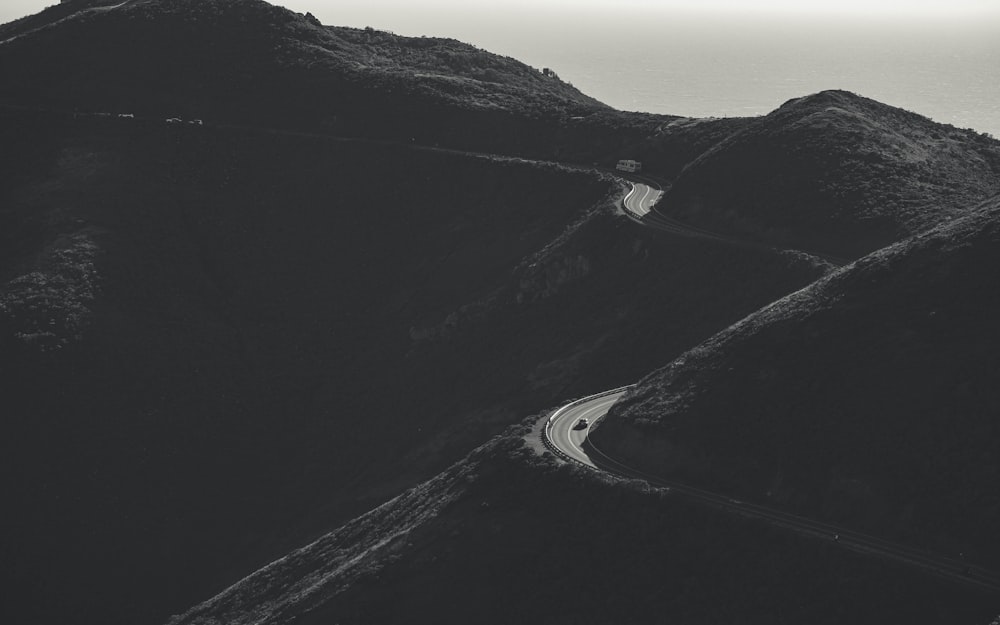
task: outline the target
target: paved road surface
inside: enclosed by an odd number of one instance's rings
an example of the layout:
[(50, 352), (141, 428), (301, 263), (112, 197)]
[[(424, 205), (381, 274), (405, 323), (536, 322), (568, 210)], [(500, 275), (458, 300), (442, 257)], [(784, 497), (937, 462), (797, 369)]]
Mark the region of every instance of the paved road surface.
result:
[[(711, 240), (744, 248), (772, 251), (780, 251), (779, 249), (765, 244), (745, 240), (717, 233), (670, 218), (662, 211), (656, 209), (656, 205), (664, 193), (660, 185), (651, 179), (644, 179), (648, 182), (629, 181), (633, 188), (622, 201), (626, 214), (641, 225), (661, 231), (676, 235)], [(839, 257), (811, 252), (805, 252), (823, 259), (836, 266), (843, 266), (850, 261)]]
[[(895, 543), (819, 521), (737, 499), (727, 495), (712, 492), (643, 472), (607, 455), (595, 447), (588, 437), (590, 430), (608, 411), (614, 403), (632, 387), (627, 386), (586, 397), (567, 404), (547, 418), (543, 431), (548, 445), (564, 458), (603, 471), (623, 477), (642, 479), (654, 486), (669, 489), (691, 499), (746, 517), (760, 519), (772, 525), (832, 542), (844, 548), (897, 562), (962, 584), (995, 593), (1000, 593), (1000, 575), (957, 559)], [(589, 426), (577, 430), (577, 424), (582, 417), (588, 419)]]
[(586, 440), (589, 428), (577, 429), (577, 424), (581, 418), (586, 418), (592, 424), (605, 415), (610, 408), (630, 387), (625, 387), (566, 405), (550, 417), (545, 429), (545, 434), (552, 445), (563, 454), (573, 460), (594, 468), (599, 468), (581, 447)]
[[(606, 455), (595, 447), (588, 437), (590, 429), (631, 386), (626, 386), (586, 397), (566, 405), (547, 418), (543, 430), (546, 444), (566, 459), (619, 476), (642, 479), (655, 486), (669, 489), (695, 500), (744, 516), (763, 520), (773, 525), (832, 541), (845, 548), (899, 562), (958, 582), (994, 592), (1000, 592), (1000, 575), (955, 559), (893, 543), (817, 521), (707, 491), (642, 472)], [(629, 216), (642, 225), (675, 234), (723, 241), (730, 244), (762, 248), (766, 246), (744, 242), (670, 219), (654, 208), (663, 191), (653, 180), (647, 182), (633, 182), (633, 188), (623, 203)], [(327, 136), (276, 129), (254, 128), (246, 130), (313, 136)], [(588, 419), (590, 425), (586, 428), (574, 429), (582, 417)], [(410, 146), (416, 149), (456, 151), (425, 146)], [(363, 139), (327, 137), (331, 139), (345, 141), (367, 141)], [(846, 261), (827, 256), (827, 260), (841, 265)], [(113, 10), (131, 1), (127, 1), (102, 9)], [(494, 156), (464, 152), (470, 156)]]
[(662, 190), (643, 183), (632, 183), (632, 188), (623, 201), (626, 211), (635, 218), (641, 219), (649, 215), (653, 207), (663, 194)]

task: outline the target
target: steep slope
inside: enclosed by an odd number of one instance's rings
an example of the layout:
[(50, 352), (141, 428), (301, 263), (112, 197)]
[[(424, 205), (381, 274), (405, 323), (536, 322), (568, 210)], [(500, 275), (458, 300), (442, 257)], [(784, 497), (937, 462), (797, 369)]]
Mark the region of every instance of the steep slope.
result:
[(578, 623), (746, 622), (875, 623), (986, 623), (994, 607), (989, 598), (854, 555), (827, 541), (803, 539), (695, 505), (664, 491), (651, 491), (639, 483), (608, 482), (593, 472), (537, 457), (511, 435), (491, 441), (440, 475), (280, 559), (169, 622), (173, 625), (369, 623), (425, 622), (444, 623)]
[(846, 92), (827, 91), (790, 101), (721, 141), (685, 167), (660, 205), (669, 214), (702, 226), (801, 249), (809, 249), (853, 258), (960, 214), (970, 206), (1000, 191), (1000, 142), (971, 131), (936, 123), (919, 115)]
[(6, 148), (0, 180), (0, 374), (6, 404), (3, 485), (10, 511), (3, 521), (10, 620), (87, 618), (104, 622), (150, 622), (197, 600), (292, 547), (437, 472), (510, 423), (563, 397), (630, 380), (767, 302), (814, 279), (826, 269), (806, 258), (727, 249), (645, 232), (615, 210), (622, 186), (599, 173), (568, 170), (557, 165), (284, 133), (7, 111), (0, 126)]
[(316, 20), (258, 0), (130, 0), (124, 3), (78, 0), (48, 9), (38, 15), (0, 27), (0, 69), (7, 79), (0, 86), (0, 102), (92, 112), (128, 113), (140, 116), (195, 118), (220, 123), (307, 129), (341, 135), (364, 136), (488, 151), (552, 157), (564, 153), (578, 154), (586, 163), (599, 158), (613, 162), (620, 143), (641, 140), (672, 117), (620, 113), (583, 94), (557, 76), (453, 40), (396, 36), (385, 32), (323, 26)]
[[(192, 105), (224, 102), (231, 106), (248, 91), (276, 100), (281, 94), (268, 93), (271, 79), (297, 82), (276, 75), (284, 72), (299, 80), (339, 77), (344, 82), (363, 82), (354, 89), (401, 89), (403, 98), (420, 91), (437, 100), (450, 100), (467, 107), (513, 110), (575, 106), (581, 111), (607, 107), (569, 85), (513, 59), (494, 55), (454, 40), (402, 37), (379, 31), (323, 27), (314, 19), (259, 0), (129, 0), (125, 2), (79, 0), (49, 8), (38, 15), (0, 27), (4, 54), (16, 76), (43, 68), (52, 74), (7, 90), (18, 97), (72, 98), (71, 105), (105, 107), (132, 104), (139, 112), (153, 107), (162, 112), (194, 98)], [(24, 67), (16, 61), (33, 61), (43, 66)], [(227, 79), (227, 84), (209, 84), (209, 79)], [(249, 84), (254, 77), (265, 82)]]
[[(5, 560), (3, 618), (8, 621), (155, 623), (309, 539), (434, 474), (523, 415), (570, 396), (631, 381), (762, 305), (815, 279), (830, 268), (808, 257), (731, 248), (645, 232), (614, 210), (622, 184), (604, 175), (540, 162), (449, 152), (432, 145), (590, 162), (637, 155), (668, 176), (751, 120), (694, 120), (616, 112), (549, 75), (457, 42), (330, 27), (255, 0), (72, 0), (0, 29), (0, 96), (7, 105), (0, 114), (0, 388), (6, 401), (2, 480), (8, 511), (0, 523)], [(205, 126), (163, 124), (174, 115), (205, 120)], [(363, 555), (344, 546), (348, 569)], [(601, 562), (614, 563), (614, 543)]]
[[(275, 548), (275, 530), (300, 536), (309, 530), (294, 529), (322, 492), (338, 491), (333, 512), (313, 513), (316, 519), (341, 518), (371, 504), (356, 497), (385, 497), (380, 489), (399, 487), (360, 479), (362, 473), (404, 444), (439, 430), (428, 414), (447, 422), (457, 416), (420, 400), (423, 389), (410, 390), (407, 368), (436, 368), (435, 361), (405, 362), (412, 319), (441, 315), (503, 282), (513, 267), (615, 187), (597, 175), (443, 154), (261, 134), (252, 135), (111, 120), (94, 122), (19, 115), (4, 122), (5, 162), (0, 221), (0, 374), (4, 399), (3, 489), (11, 512), (2, 521), (12, 596), (3, 609), (23, 609), (26, 600), (53, 620), (80, 612), (81, 601), (105, 622), (140, 622), (207, 584), (217, 585)], [(244, 515), (255, 520), (234, 529)]]
[(996, 531), (1000, 518), (1000, 433), (996, 424), (1000, 400), (1000, 338), (995, 321), (1000, 305), (1000, 196), (965, 211), (967, 215), (868, 256), (826, 278), (759, 311), (647, 377), (610, 412), (593, 437), (599, 448), (636, 466), (870, 531), (998, 568), (1000, 560)]

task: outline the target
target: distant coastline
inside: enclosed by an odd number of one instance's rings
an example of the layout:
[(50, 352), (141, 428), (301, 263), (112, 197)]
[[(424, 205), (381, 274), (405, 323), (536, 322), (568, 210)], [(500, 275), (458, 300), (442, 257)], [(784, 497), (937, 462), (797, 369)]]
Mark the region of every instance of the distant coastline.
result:
[(927, 116), (937, 122), (1000, 136), (1000, 50), (994, 32), (974, 20), (945, 24), (894, 21), (860, 27), (845, 23), (785, 22), (708, 19), (649, 12), (640, 16), (624, 11), (595, 12), (590, 15), (537, 12), (529, 22), (496, 12), (487, 21), (457, 10), (447, 16), (405, 13), (381, 16), (372, 26), (405, 35), (449, 36), (499, 54), (508, 55), (540, 68), (550, 67), (585, 93), (618, 109), (697, 117), (762, 116), (792, 98), (829, 89), (844, 89)]
[[(276, 0), (272, 3), (302, 12), (309, 9), (326, 25), (363, 27), (367, 26), (411, 36), (447, 36), (542, 68), (549, 67), (587, 94), (621, 110), (699, 117), (736, 117), (764, 115), (791, 98), (830, 89), (844, 89), (927, 116), (935, 121), (1000, 136), (1000, 46), (987, 20), (969, 18), (944, 24), (901, 20), (871, 24), (828, 23), (761, 20), (754, 22), (723, 16), (709, 18), (650, 11), (640, 15), (624, 10), (599, 10), (566, 12), (536, 11), (528, 21), (515, 12), (491, 9), (487, 18), (471, 9), (431, 10), (421, 5), (371, 15), (371, 9), (340, 7), (335, 11), (312, 6), (308, 0)], [(19, 4), (3, 9), (2, 23), (30, 12), (31, 0), (20, 0)]]

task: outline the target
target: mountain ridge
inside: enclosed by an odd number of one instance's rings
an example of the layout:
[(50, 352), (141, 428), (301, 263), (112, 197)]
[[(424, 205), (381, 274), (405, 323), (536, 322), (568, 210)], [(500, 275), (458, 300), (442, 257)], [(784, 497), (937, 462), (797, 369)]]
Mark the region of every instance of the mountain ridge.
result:
[(878, 251), (758, 311), (645, 378), (614, 408), (594, 433), (596, 444), (606, 451), (650, 472), (672, 474), (742, 497), (783, 506), (806, 515), (836, 520), (950, 553), (959, 552), (995, 568), (1000, 556), (990, 542), (998, 508), (988, 493), (997, 487), (998, 442), (989, 417), (1000, 403), (990, 387), (999, 369), (991, 352), (997, 337), (988, 312), (996, 309), (994, 263), (1000, 229), (1000, 196), (994, 196), (956, 219)]
[(933, 122), (923, 116), (843, 91), (826, 91), (791, 100), (719, 141), (685, 166), (661, 202), (661, 210), (697, 225), (777, 244), (793, 245), (855, 258), (961, 214), (966, 207), (1000, 191), (1000, 142), (979, 133)]
[(168, 625), (217, 625), (223, 623), (257, 623), (262, 625), (383, 622), (426, 620), (443, 623), (492, 622), (555, 623), (662, 622), (665, 617), (712, 623), (738, 613), (745, 622), (766, 623), (778, 618), (826, 623), (922, 622), (926, 613), (967, 622), (990, 618), (992, 601), (978, 593), (935, 583), (904, 568), (858, 557), (825, 540), (807, 539), (749, 522), (633, 480), (621, 480), (557, 461), (526, 446), (523, 437), (539, 419), (537, 415), (484, 444), (439, 475), (243, 579), (213, 597), (170, 619)]
[[(601, 570), (614, 571), (615, 608), (642, 621), (644, 601), (675, 605), (677, 620), (695, 620), (700, 601), (731, 621), (726, 594), (752, 619), (779, 620), (784, 586), (819, 576), (838, 588), (800, 587), (824, 614), (812, 619), (808, 602), (789, 607), (805, 621), (932, 615), (935, 584), (890, 573), (897, 605), (879, 595), (878, 574), (817, 544), (801, 559), (786, 536), (758, 548), (762, 528), (649, 503), (638, 483), (625, 488), (523, 453), (516, 433), (463, 456), (530, 412), (570, 397), (633, 381), (768, 303), (821, 277), (830, 268), (802, 255), (674, 237), (639, 227), (618, 206), (624, 182), (608, 172), (618, 158), (639, 158), (648, 172), (673, 183), (661, 208), (672, 212), (685, 198), (754, 178), (745, 171), (788, 164), (787, 148), (803, 140), (796, 199), (823, 196), (817, 184), (840, 180), (853, 195), (793, 228), (718, 202), (719, 229), (805, 249), (818, 242), (857, 255), (903, 231), (855, 218), (881, 197), (917, 193), (916, 216), (932, 223), (959, 215), (993, 188), (995, 143), (847, 93), (825, 92), (793, 101), (766, 118), (714, 120), (619, 112), (594, 101), (552, 74), (454, 41), (333, 27), (257, 0), (132, 0), (125, 2), (74, 0), (0, 28), (0, 140), (0, 378), (10, 408), (2, 446), (9, 514), (2, 519), (10, 620), (157, 622), (250, 574), (281, 599), (281, 618), (401, 621), (410, 614), (489, 618), (477, 600), (516, 620), (531, 620), (530, 607), (566, 569), (579, 576), (556, 589), (559, 607), (584, 594), (583, 606), (565, 619), (614, 621), (601, 593), (588, 593), (593, 552)], [(347, 540), (338, 548), (348, 569), (392, 569), (402, 608), (395, 613), (374, 575), (328, 576), (337, 595), (314, 614), (300, 614), (284, 589), (310, 581), (251, 572), (346, 523), (339, 539), (364, 534), (363, 522), (349, 519), (374, 508), (392, 517), (367, 534), (375, 563)], [(925, 136), (915, 143), (951, 148), (925, 161), (949, 165), (930, 174), (891, 146), (910, 125)], [(517, 550), (527, 540), (546, 549), (529, 527), (569, 527), (569, 538), (548, 537), (551, 561)], [(520, 574), (515, 599), (504, 596), (483, 561)], [(865, 581), (849, 587), (877, 607), (868, 614), (822, 565), (833, 562), (834, 571)], [(877, 159), (855, 158), (853, 137), (870, 132), (875, 119)], [(620, 553), (638, 554), (672, 584), (641, 578)], [(759, 206), (783, 191), (769, 179), (752, 187)], [(496, 544), (452, 530), (501, 527)], [(590, 544), (611, 522), (627, 541)], [(471, 599), (445, 605), (450, 585), (463, 586)], [(729, 568), (771, 582), (747, 587)], [(769, 560), (796, 572), (792, 576), (754, 566)], [(499, 519), (489, 517), (492, 491), (505, 506)], [(714, 548), (714, 531), (734, 532), (724, 548)], [(574, 521), (581, 506), (593, 504), (594, 519)], [(420, 492), (446, 497), (421, 509)], [(949, 597), (938, 607), (949, 615), (962, 611)], [(779, 157), (771, 164), (756, 147), (770, 145)], [(830, 153), (840, 178), (824, 178)], [(419, 549), (403, 541), (421, 530)], [(608, 499), (588, 502), (590, 486)]]
[(625, 132), (638, 140), (671, 116), (620, 113), (583, 94), (550, 71), (534, 69), (518, 61), (449, 39), (398, 36), (382, 31), (318, 25), (317, 21), (259, 0), (177, 0), (134, 0), (105, 7), (106, 2), (72, 4), (79, 9), (67, 15), (63, 4), (52, 8), (51, 24), (40, 16), (5, 25), (6, 42), (0, 45), (0, 67), (10, 79), (0, 86), (0, 101), (92, 112), (120, 113), (313, 130), (322, 132), (529, 155), (551, 155), (558, 151), (594, 151), (593, 142), (603, 151), (619, 147), (612, 133)]
[[(9, 407), (3, 447), (5, 493), (18, 514), (4, 517), (4, 536), (17, 537), (7, 575), (18, 600), (4, 605), (14, 619), (33, 612), (56, 622), (83, 613), (110, 623), (149, 622), (187, 605), (435, 473), (534, 407), (597, 385), (622, 382), (824, 271), (805, 259), (758, 251), (724, 252), (681, 239), (664, 246), (656, 234), (638, 228), (616, 208), (622, 183), (600, 172), (383, 142), (349, 141), (311, 134), (3, 109), (0, 126), (7, 150), (0, 173), (0, 373)], [(48, 600), (51, 587), (59, 588), (59, 601)]]

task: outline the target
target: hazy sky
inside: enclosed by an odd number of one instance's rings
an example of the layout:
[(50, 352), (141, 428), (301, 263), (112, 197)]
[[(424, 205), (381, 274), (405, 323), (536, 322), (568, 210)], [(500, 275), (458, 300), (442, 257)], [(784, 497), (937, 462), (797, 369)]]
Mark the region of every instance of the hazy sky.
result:
[[(686, 115), (750, 115), (766, 113), (788, 98), (830, 88), (847, 89), (954, 124), (1000, 134), (1000, 8), (999, 0), (382, 0), (282, 0), (276, 3), (301, 13), (311, 12), (326, 25), (378, 28), (403, 35), (451, 37), (538, 67), (550, 67), (583, 91), (617, 108)], [(39, 11), (56, 0), (0, 0), (0, 23)]]
[(907, 21), (924, 20), (941, 20), (972, 25), (988, 21), (1000, 27), (1000, 1), (994, 0), (637, 0), (449, 0), (285, 0), (282, 5), (299, 12), (311, 12), (326, 24), (354, 26), (369, 25), (409, 35), (417, 34), (460, 36), (462, 32), (452, 32), (457, 24), (486, 20), (500, 16), (530, 20), (532, 14), (547, 13), (564, 14), (569, 28), (575, 20), (599, 16), (632, 14), (637, 21), (651, 15), (659, 16), (668, 15), (699, 16), (707, 19), (740, 15), (761, 18), (815, 18), (826, 17), (856, 21), (883, 21), (887, 18)]
[[(699, 0), (506, 0), (501, 3), (491, 0), (287, 0), (275, 3), (300, 12), (312, 12), (324, 22), (334, 25), (354, 25), (360, 21), (379, 27), (384, 22), (397, 22), (396, 15), (409, 16), (424, 13), (445, 14), (461, 7), (461, 12), (478, 12), (485, 15), (493, 12), (534, 11), (544, 10), (573, 12), (586, 11), (653, 11), (658, 13), (682, 11), (688, 13), (751, 13), (759, 15), (807, 15), (830, 14), (851, 16), (857, 18), (880, 16), (908, 17), (923, 16), (950, 19), (1000, 19), (1000, 2), (993, 0)], [(0, 0), (0, 23), (37, 12), (56, 1), (52, 0)]]

